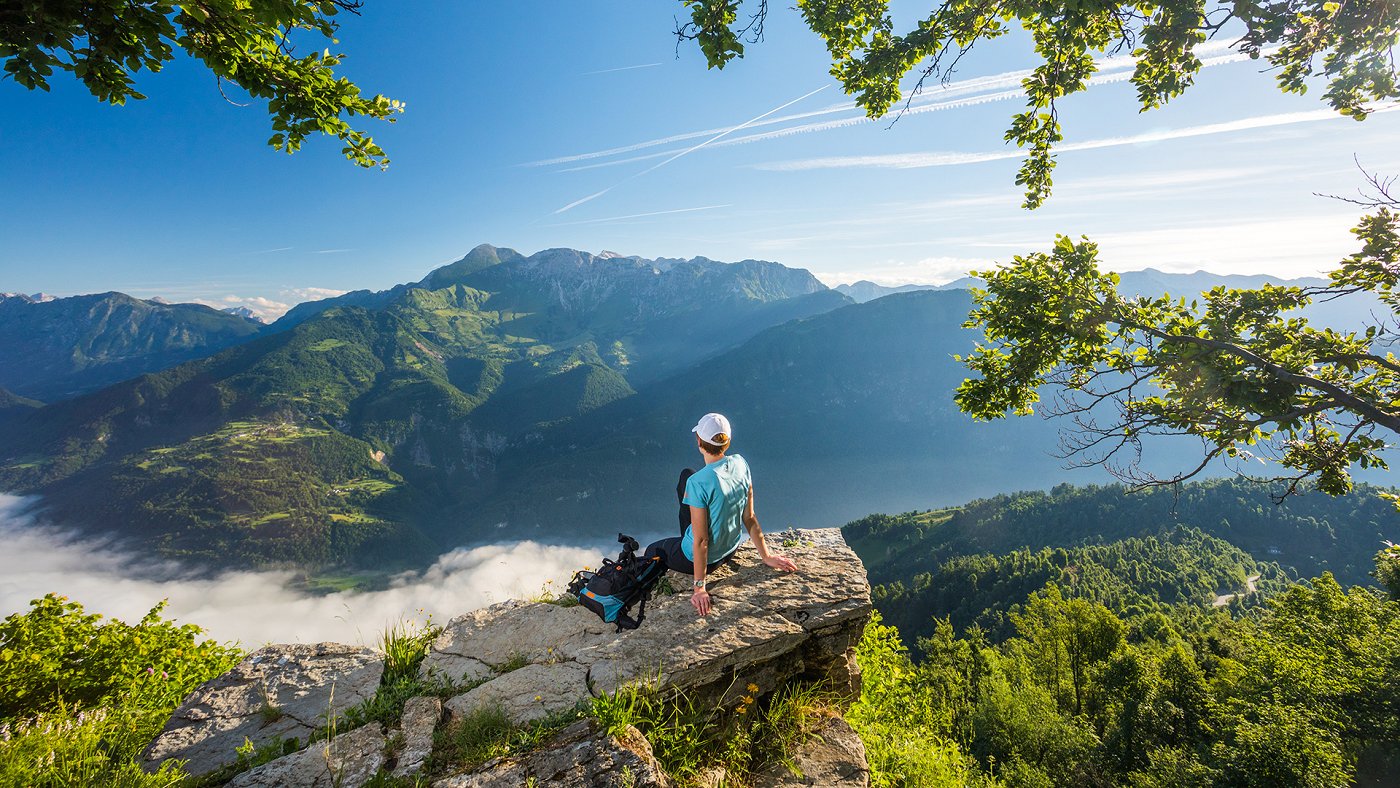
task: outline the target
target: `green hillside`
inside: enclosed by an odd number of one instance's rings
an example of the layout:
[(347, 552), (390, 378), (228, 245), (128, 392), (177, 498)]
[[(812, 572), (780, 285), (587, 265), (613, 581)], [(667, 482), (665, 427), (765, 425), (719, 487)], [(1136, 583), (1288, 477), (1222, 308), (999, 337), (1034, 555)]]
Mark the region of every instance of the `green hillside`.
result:
[(263, 327), (260, 323), (197, 304), (166, 304), (112, 292), (35, 302), (23, 297), (0, 298), (0, 386), (23, 396), (50, 402), (82, 394), (144, 373), (162, 370), (187, 360), (202, 357), (255, 337)]
[(1121, 614), (1133, 615), (1180, 606), (1203, 610), (1219, 596), (1243, 591), (1247, 577), (1256, 575), (1257, 596), (1244, 595), (1240, 601), (1250, 605), (1285, 585), (1290, 578), (1313, 576), (1329, 570), (1344, 584), (1370, 585), (1374, 558), (1384, 539), (1396, 537), (1393, 509), (1369, 486), (1338, 498), (1315, 494), (1296, 496), (1276, 506), (1262, 486), (1241, 480), (1216, 480), (1185, 485), (1178, 491), (1160, 489), (1127, 494), (1121, 486), (1057, 487), (1048, 493), (1030, 492), (978, 500), (958, 508), (894, 515), (872, 515), (844, 526), (843, 533), (865, 562), (883, 614), (912, 642), (933, 632), (935, 619), (949, 619), (957, 632), (975, 624), (997, 637), (1010, 633), (1010, 612), (1028, 595), (1053, 582), (1067, 595), (1100, 603)]
[[(45, 495), (46, 514), (57, 522), (116, 532), (164, 554), (222, 563), (322, 566), (348, 562), (388, 564), (423, 560), (464, 538), (453, 511), (492, 493), (498, 458), (533, 435), (631, 395), (639, 370), (689, 364), (724, 350), (770, 324), (847, 303), (806, 274), (769, 263), (670, 262), (663, 271), (642, 261), (599, 258), (569, 250), (551, 250), (528, 258), (500, 253), (478, 265), (453, 264), (427, 277), (438, 288), (403, 286), (387, 293), (376, 308), (340, 304), (219, 354), (34, 411), (15, 421), (14, 439), (0, 447), (0, 489)], [(727, 332), (691, 335), (682, 352), (674, 346), (690, 300), (665, 295), (674, 291), (724, 304), (740, 318)]]
[[(572, 521), (604, 538), (619, 527), (662, 533), (674, 519), (672, 492), (677, 471), (699, 460), (688, 430), (698, 414), (717, 409), (735, 424), (735, 448), (754, 468), (758, 516), (767, 528), (837, 526), (881, 507), (919, 508), (956, 503), (1016, 486), (1051, 486), (1065, 477), (1061, 461), (1052, 454), (1057, 444), (1057, 424), (1038, 419), (978, 424), (957, 410), (951, 394), (967, 373), (952, 357), (969, 347), (973, 337), (962, 327), (971, 301), (966, 291), (928, 291), (893, 295), (771, 328), (736, 348), (662, 381), (637, 387), (638, 395), (617, 401), (588, 418), (542, 432), (539, 441), (504, 453), (499, 462), (504, 486), (460, 515), (465, 524), (509, 522), (515, 533), (547, 536), (553, 523)], [(1182, 460), (1173, 446), (1155, 455), (1163, 463)], [(1103, 472), (1078, 472), (1085, 482), (1105, 480)]]

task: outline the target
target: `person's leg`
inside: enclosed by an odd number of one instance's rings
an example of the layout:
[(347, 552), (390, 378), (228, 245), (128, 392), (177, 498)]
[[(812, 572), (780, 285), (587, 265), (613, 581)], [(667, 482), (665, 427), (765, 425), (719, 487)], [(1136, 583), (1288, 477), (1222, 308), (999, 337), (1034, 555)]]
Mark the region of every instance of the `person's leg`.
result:
[(687, 468), (681, 472), (677, 485), (677, 498), (679, 505), (679, 533), (683, 538), (691, 522), (689, 506), (683, 503), (684, 494), (687, 481), (695, 472), (693, 469)]
[(667, 568), (684, 574), (694, 576), (694, 565), (692, 560), (686, 557), (681, 548), (682, 537), (672, 537), (657, 541), (648, 546), (646, 553), (648, 556), (658, 554), (662, 556)]

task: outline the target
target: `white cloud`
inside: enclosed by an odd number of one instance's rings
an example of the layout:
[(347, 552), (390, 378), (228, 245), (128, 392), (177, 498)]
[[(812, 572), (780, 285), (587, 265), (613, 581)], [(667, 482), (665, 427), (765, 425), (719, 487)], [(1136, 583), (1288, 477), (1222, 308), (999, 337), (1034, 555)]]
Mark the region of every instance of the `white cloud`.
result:
[(292, 304), (273, 300), (260, 296), (244, 296), (226, 295), (215, 299), (194, 299), (194, 302), (220, 309), (246, 307), (262, 320), (269, 322), (279, 317), (291, 308)]
[(556, 215), (604, 195), (613, 189), (629, 181), (659, 169), (682, 157), (699, 150), (734, 132), (741, 130), (763, 119), (824, 90), (830, 86), (821, 86), (781, 105), (743, 122), (722, 131), (693, 146), (679, 151), (664, 160), (645, 169), (631, 174), (617, 183), (591, 195), (572, 202), (554, 211)]
[(217, 640), (240, 640), (247, 648), (268, 642), (316, 642), (325, 640), (376, 645), (383, 629), (397, 622), (431, 613), (438, 622), (489, 604), (538, 593), (550, 579), (556, 588), (583, 565), (597, 565), (602, 551), (524, 541), (457, 550), (442, 555), (428, 570), (396, 576), (388, 590), (310, 595), (292, 587), (293, 572), (230, 572), (211, 577), (195, 576), (177, 564), (142, 559), (119, 548), (110, 540), (77, 537), (36, 523), (23, 513), (27, 500), (0, 494), (0, 537), (7, 547), (0, 555), (0, 616), (25, 610), (29, 601), (52, 591), (70, 597), (95, 612), (133, 622), (162, 599), (170, 599), (165, 615), (203, 627)]
[(1357, 241), (1349, 231), (1357, 222), (1357, 214), (1346, 212), (1317, 215), (1289, 216), (1207, 223), (1098, 234), (1090, 238), (1100, 246), (1100, 258), (1106, 267), (1116, 270), (1135, 270), (1148, 267), (1170, 272), (1191, 272), (1204, 269), (1220, 273), (1266, 273), (1284, 278), (1313, 276), (1336, 267), (1343, 257), (1355, 250)]
[(300, 288), (286, 288), (281, 291), (282, 295), (300, 302), (336, 297), (344, 294), (349, 291), (339, 289), (316, 287), (304, 287)]
[(887, 286), (914, 284), (940, 285), (966, 276), (970, 271), (994, 268), (994, 262), (987, 258), (972, 258), (945, 256), (934, 256), (911, 261), (893, 261), (875, 262), (865, 265), (858, 271), (816, 271), (812, 272), (824, 283), (833, 287), (837, 284), (848, 284), (864, 280)]
[(341, 295), (348, 291), (338, 289), (317, 287), (302, 287), (300, 288), (284, 288), (278, 292), (278, 300), (262, 296), (227, 295), (211, 298), (196, 298), (193, 302), (204, 304), (218, 309), (246, 307), (261, 319), (269, 323), (280, 317), (297, 304), (307, 301), (318, 300)]

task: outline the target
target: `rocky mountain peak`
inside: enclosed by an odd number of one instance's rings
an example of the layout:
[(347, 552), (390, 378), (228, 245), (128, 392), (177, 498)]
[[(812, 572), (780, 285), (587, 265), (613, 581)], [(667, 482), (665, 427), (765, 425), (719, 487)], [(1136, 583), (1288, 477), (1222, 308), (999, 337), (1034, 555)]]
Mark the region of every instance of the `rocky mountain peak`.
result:
[(430, 272), (418, 285), (431, 289), (440, 289), (460, 282), (472, 274), (483, 269), (521, 258), (521, 254), (514, 249), (498, 247), (483, 243), (475, 247), (459, 260)]

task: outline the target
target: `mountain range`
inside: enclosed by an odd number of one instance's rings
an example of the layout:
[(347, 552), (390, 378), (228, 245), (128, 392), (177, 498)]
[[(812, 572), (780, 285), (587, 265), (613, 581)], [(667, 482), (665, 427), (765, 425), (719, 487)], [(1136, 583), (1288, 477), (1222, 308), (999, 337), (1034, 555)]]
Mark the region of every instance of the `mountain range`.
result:
[[(969, 497), (1052, 485), (1063, 478), (1055, 425), (1036, 419), (977, 425), (956, 410), (950, 395), (966, 372), (952, 357), (970, 347), (975, 336), (961, 326), (972, 302), (966, 289), (918, 290), (861, 302), (824, 286), (808, 272), (766, 261), (656, 260), (555, 248), (530, 255), (485, 245), (414, 283), (301, 304), (267, 327), (204, 307), (188, 310), (136, 300), (127, 314), (179, 314), (239, 327), (223, 336), (230, 346), (42, 408), (24, 398), (35, 386), (0, 395), (0, 421), (12, 438), (0, 447), (0, 489), (40, 495), (50, 519), (119, 535), (160, 554), (220, 565), (414, 565), (458, 544), (524, 538), (597, 544), (620, 530), (642, 536), (665, 533), (674, 521), (674, 474), (699, 460), (688, 426), (706, 410), (724, 411), (735, 422), (735, 447), (756, 469), (755, 499), (765, 527), (837, 525), (868, 513), (956, 503)], [(1184, 461), (1179, 447), (1165, 445), (1153, 458), (1167, 465)], [(119, 293), (81, 298), (122, 305)], [(1082, 472), (1076, 479), (1102, 480), (1102, 472)], [(75, 326), (88, 316), (74, 305)]]
[(44, 295), (0, 294), (0, 386), (22, 396), (47, 401), (65, 399), (182, 362), (206, 356), (256, 336), (263, 327), (259, 322), (197, 304), (168, 304), (113, 292), (62, 298)]

